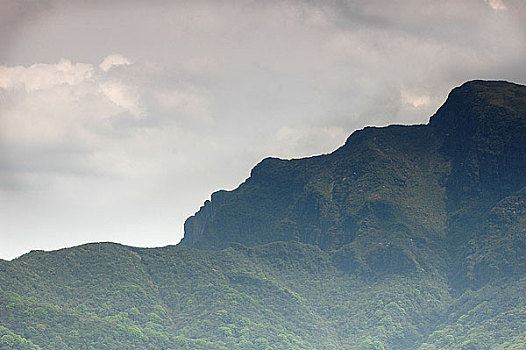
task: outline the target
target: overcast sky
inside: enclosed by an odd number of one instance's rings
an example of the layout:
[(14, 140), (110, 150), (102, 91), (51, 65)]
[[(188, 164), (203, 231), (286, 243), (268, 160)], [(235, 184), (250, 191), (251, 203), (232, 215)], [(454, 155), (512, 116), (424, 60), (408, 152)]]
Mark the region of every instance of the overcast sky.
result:
[(232, 189), (242, 182), (256, 163), (268, 156), (291, 158), (331, 152), (344, 143), (352, 131), (371, 125), (426, 123), (453, 87), (471, 79), (502, 79), (526, 84), (526, 2), (521, 0), (249, 1), (0, 0), (0, 258), (11, 259), (33, 249), (53, 249), (96, 241), (111, 241), (138, 246), (160, 246), (177, 243), (183, 236), (183, 223), (217, 189)]

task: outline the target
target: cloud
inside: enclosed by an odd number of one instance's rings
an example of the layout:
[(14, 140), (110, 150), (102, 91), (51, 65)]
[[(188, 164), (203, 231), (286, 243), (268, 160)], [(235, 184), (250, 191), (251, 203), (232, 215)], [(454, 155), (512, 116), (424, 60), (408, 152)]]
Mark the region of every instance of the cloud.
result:
[[(135, 177), (150, 172), (158, 172), (159, 168), (150, 166), (152, 157), (149, 153), (172, 147), (175, 143), (164, 135), (178, 136), (178, 121), (201, 120), (206, 117), (206, 98), (193, 91), (172, 84), (169, 89), (148, 82), (162, 80), (163, 72), (152, 70), (146, 65), (126, 63), (119, 72), (108, 69), (110, 63), (114, 66), (116, 62), (131, 62), (120, 55), (112, 55), (105, 58), (100, 66), (84, 63), (74, 63), (63, 58), (56, 64), (37, 64), (29, 66), (0, 66), (0, 94), (2, 101), (0, 108), (0, 141), (6, 153), (0, 154), (0, 170), (9, 181), (9, 187), (24, 191), (24, 184), (28, 184), (27, 190), (39, 189), (39, 178), (44, 187), (62, 179), (61, 174), (74, 174), (82, 176), (114, 176)], [(16, 178), (21, 180), (16, 186), (12, 186)]]
[(402, 93), (402, 100), (403, 102), (412, 106), (415, 108), (419, 108), (426, 105), (430, 103), (431, 99), (432, 98), (428, 95), (410, 91), (403, 90)]
[(128, 65), (132, 64), (131, 61), (119, 54), (113, 54), (106, 57), (105, 57), (103, 61), (100, 63), (99, 68), (105, 72), (106, 72), (113, 67), (117, 66)]
[(503, 1), (501, 0), (484, 0), (493, 10), (497, 11), (501, 11), (507, 9), (507, 8)]
[(141, 112), (138, 100), (129, 87), (122, 83), (117, 81), (110, 81), (101, 82), (99, 85), (100, 92), (106, 96), (110, 101), (123, 110), (129, 112), (135, 116), (139, 116)]
[(72, 86), (80, 83), (92, 77), (94, 70), (91, 65), (82, 63), (72, 64), (70, 60), (62, 59), (56, 64), (36, 64), (29, 67), (15, 66), (17, 67), (0, 66), (0, 88), (11, 89), (21, 86), (25, 88), (26, 92), (30, 93), (36, 90), (42, 90), (65, 84)]

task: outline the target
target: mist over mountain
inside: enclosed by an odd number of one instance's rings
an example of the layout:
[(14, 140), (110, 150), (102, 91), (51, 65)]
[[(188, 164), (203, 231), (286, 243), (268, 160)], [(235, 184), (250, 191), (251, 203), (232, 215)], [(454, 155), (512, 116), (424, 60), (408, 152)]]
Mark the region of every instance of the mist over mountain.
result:
[(108, 243), (92, 244), (51, 252), (34, 251), (12, 261), (0, 261), (0, 349), (466, 349), (523, 349), (526, 342), (526, 86), (500, 81), (470, 81), (455, 89), (426, 125), (370, 127), (354, 132), (340, 148), (329, 154), (293, 160), (266, 158), (254, 167), (249, 178), (234, 191), (217, 191), (185, 225), (185, 236), (179, 245), (147, 250)]

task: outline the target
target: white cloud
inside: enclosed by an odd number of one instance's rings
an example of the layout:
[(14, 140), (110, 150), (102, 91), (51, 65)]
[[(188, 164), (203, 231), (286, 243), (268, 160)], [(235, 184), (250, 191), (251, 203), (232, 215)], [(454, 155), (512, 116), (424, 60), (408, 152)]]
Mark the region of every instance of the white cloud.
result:
[[(55, 64), (37, 64), (29, 66), (0, 66), (0, 95), (2, 99), (0, 106), (0, 141), (9, 153), (0, 158), (0, 171), (11, 179), (31, 179), (29, 189), (39, 189), (39, 183), (46, 186), (61, 178), (61, 174), (120, 176), (131, 178), (149, 173), (155, 175), (162, 167), (149, 152), (161, 154), (178, 143), (166, 137), (167, 133), (173, 136), (178, 135), (177, 120), (207, 120), (206, 97), (200, 95), (195, 89), (171, 86), (167, 88), (155, 84), (163, 81), (164, 71), (150, 70), (149, 65), (126, 64), (119, 74), (85, 63), (76, 63), (63, 59)], [(21, 181), (16, 187), (23, 191), (25, 181)], [(162, 124), (157, 123), (164, 118)]]
[(413, 92), (405, 90), (403, 90), (401, 94), (403, 102), (412, 106), (415, 108), (419, 108), (429, 104), (431, 100), (430, 96), (426, 94), (422, 94), (417, 92)]
[(63, 84), (74, 86), (92, 77), (94, 73), (93, 65), (81, 63), (73, 64), (70, 60), (62, 59), (56, 64), (35, 64), (28, 67), (17, 66), (13, 67), (4, 66), (0, 66), (0, 88), (8, 89), (12, 89), (22, 85), (28, 93), (38, 90), (48, 89)]
[(137, 117), (141, 114), (141, 110), (137, 95), (133, 93), (131, 88), (120, 82), (116, 81), (108, 80), (109, 81), (104, 81), (99, 84), (99, 88), (102, 93), (113, 103), (117, 106), (130, 113)]
[(484, 0), (493, 10), (498, 11), (506, 10), (507, 8), (507, 7), (503, 1), (504, 0)]
[(106, 57), (105, 57), (103, 61), (100, 63), (99, 68), (105, 72), (106, 72), (112, 68), (112, 67), (124, 65), (129, 65), (133, 63), (130, 60), (123, 56), (119, 54), (113, 54)]

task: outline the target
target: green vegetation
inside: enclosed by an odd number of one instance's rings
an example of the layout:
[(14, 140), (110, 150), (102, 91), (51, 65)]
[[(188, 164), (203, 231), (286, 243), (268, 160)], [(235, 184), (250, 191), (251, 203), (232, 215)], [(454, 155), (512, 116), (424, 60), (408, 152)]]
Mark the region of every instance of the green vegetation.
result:
[(52, 252), (34, 251), (12, 261), (0, 261), (0, 349), (341, 349), (526, 349), (526, 87), (508, 83), (472, 81), (453, 91), (428, 125), (369, 128), (354, 133), (341, 148), (331, 154), (296, 160), (265, 159), (253, 169), (251, 177), (234, 191), (218, 191), (185, 226), (185, 237), (181, 245), (150, 249), (133, 248), (111, 243), (90, 244)]
[[(2, 322), (10, 331), (47, 349), (90, 349), (155, 348), (226, 349), (336, 349), (378, 344), (407, 348), (422, 338), (429, 323), (445, 311), (440, 302), (450, 302), (445, 281), (423, 273), (377, 277), (353, 274), (341, 267), (342, 251), (324, 252), (315, 246), (296, 243), (276, 242), (254, 248), (239, 246), (217, 251), (204, 251), (179, 246), (154, 249), (139, 249), (110, 244), (92, 244), (50, 253), (34, 252), (9, 263), (10, 272), (2, 269), (1, 286), (12, 286), (9, 291), (1, 292), (0, 305)], [(122, 261), (126, 261), (131, 265), (124, 267)]]

